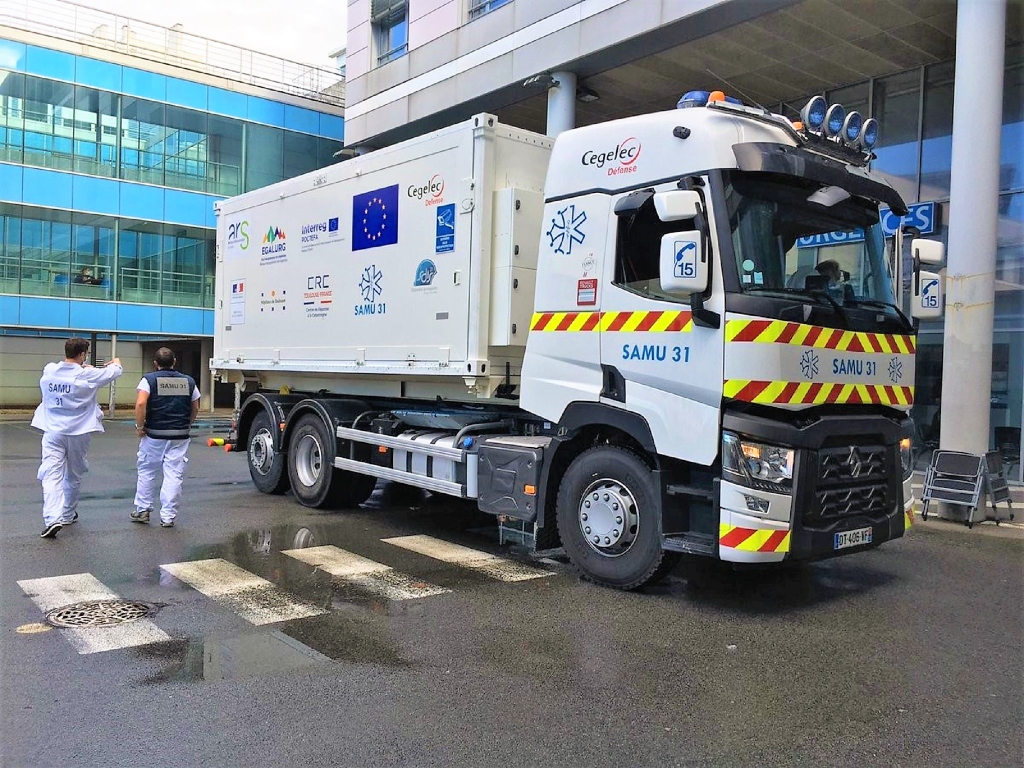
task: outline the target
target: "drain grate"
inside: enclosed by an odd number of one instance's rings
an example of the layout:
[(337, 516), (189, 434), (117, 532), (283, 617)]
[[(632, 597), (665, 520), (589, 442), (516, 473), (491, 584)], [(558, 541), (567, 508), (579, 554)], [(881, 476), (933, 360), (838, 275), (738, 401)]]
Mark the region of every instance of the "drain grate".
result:
[(45, 617), (46, 622), (56, 627), (78, 628), (101, 627), (116, 625), (155, 615), (158, 609), (156, 605), (140, 601), (133, 601), (116, 599), (87, 601), (54, 609), (48, 612)]

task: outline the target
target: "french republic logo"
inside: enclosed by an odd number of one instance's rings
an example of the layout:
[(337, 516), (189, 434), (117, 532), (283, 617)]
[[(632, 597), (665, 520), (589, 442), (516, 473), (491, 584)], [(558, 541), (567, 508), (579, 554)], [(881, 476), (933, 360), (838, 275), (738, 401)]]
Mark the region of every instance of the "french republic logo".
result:
[(607, 169), (607, 175), (612, 176), (637, 172), (637, 162), (641, 154), (642, 145), (638, 137), (629, 137), (620, 142), (613, 148), (600, 151), (586, 150), (581, 157), (581, 164), (585, 166), (593, 166), (600, 169)]
[(352, 250), (355, 251), (384, 246), (398, 244), (399, 186), (395, 185), (374, 190), (353, 196)]

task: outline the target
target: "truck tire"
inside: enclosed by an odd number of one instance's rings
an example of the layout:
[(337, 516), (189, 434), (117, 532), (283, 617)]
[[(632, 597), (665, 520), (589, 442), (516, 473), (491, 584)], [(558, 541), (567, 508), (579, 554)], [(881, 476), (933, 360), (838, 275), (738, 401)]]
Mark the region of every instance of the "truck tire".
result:
[(334, 457), (331, 453), (332, 440), (324, 421), (316, 414), (310, 413), (300, 417), (289, 439), (287, 468), (293, 493), (298, 501), (306, 507), (331, 509), (358, 506), (372, 494), (376, 481), (374, 477), (336, 469), (333, 465)]
[(250, 427), (247, 450), (247, 462), (253, 483), (260, 492), (268, 494), (281, 494), (288, 490), (289, 484), (289, 476), (286, 468), (287, 460), (286, 453), (274, 447), (275, 439), (274, 426), (269, 415), (262, 410), (254, 419)]
[(559, 533), (569, 559), (584, 578), (598, 584), (624, 590), (637, 589), (664, 576), (678, 560), (662, 549), (661, 522), (656, 501), (657, 490), (649, 468), (633, 451), (613, 446), (599, 446), (583, 452), (571, 463), (560, 485), (556, 510)]

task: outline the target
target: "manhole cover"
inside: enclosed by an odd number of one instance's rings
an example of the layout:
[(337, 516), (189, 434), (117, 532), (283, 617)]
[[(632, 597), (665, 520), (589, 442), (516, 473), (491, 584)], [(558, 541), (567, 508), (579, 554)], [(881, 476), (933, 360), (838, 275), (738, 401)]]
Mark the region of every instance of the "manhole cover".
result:
[(45, 619), (52, 626), (75, 628), (112, 626), (155, 615), (158, 609), (155, 605), (140, 601), (116, 600), (96, 600), (83, 602), (54, 609), (46, 614)]

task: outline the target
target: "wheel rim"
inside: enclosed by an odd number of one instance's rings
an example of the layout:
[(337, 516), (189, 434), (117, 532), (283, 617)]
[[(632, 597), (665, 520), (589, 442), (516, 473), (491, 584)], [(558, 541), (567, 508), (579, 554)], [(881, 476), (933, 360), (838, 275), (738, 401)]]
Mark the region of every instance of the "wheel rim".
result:
[(269, 474), (274, 465), (275, 453), (273, 439), (268, 429), (264, 428), (257, 431), (250, 441), (249, 450), (249, 460), (252, 467), (258, 474), (265, 476)]
[(299, 480), (304, 486), (311, 487), (317, 483), (322, 471), (322, 458), (323, 454), (320, 442), (315, 435), (307, 434), (301, 437), (296, 446), (295, 458), (296, 462), (295, 470)]
[(591, 483), (581, 496), (578, 514), (580, 530), (591, 549), (605, 557), (618, 557), (628, 552), (636, 540), (639, 530), (638, 506), (632, 492), (620, 482), (609, 478), (604, 478)]

